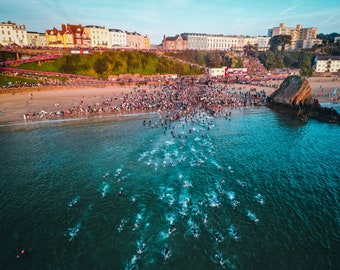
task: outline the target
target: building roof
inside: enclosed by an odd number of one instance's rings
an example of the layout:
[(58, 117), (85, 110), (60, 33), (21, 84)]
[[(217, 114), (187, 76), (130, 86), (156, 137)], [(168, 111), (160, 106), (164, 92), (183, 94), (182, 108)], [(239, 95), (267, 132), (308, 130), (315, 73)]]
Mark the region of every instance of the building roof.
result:
[(92, 25), (83, 26), (86, 28), (92, 28), (105, 29), (105, 27), (103, 26)]
[(132, 32), (126, 31), (126, 34), (129, 35), (136, 35), (141, 36), (141, 34), (140, 34), (135, 31), (136, 32)]
[(122, 30), (118, 29), (109, 29), (109, 32), (115, 32), (126, 33)]
[(46, 29), (48, 30), (44, 31), (50, 35), (53, 35), (51, 34), (56, 35), (59, 33), (61, 34), (59, 30), (57, 30), (54, 26), (53, 29)]
[(172, 36), (165, 37), (165, 40), (168, 41), (175, 41), (181, 38), (181, 39), (186, 40), (188, 40), (188, 37), (181, 34), (179, 35), (178, 35), (171, 37)]

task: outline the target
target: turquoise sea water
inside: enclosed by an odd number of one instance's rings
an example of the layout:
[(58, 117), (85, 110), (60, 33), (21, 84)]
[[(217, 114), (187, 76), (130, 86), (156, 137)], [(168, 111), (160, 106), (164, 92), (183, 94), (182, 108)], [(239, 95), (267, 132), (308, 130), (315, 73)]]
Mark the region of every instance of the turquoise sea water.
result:
[(156, 114), (100, 118), (88, 120), (50, 122), (0, 127), (0, 166), (1, 226), (0, 235), (1, 269), (298, 269), (340, 269), (340, 126), (313, 121), (299, 122), (261, 107), (233, 111), (231, 120), (196, 115), (193, 121), (177, 121), (164, 133)]

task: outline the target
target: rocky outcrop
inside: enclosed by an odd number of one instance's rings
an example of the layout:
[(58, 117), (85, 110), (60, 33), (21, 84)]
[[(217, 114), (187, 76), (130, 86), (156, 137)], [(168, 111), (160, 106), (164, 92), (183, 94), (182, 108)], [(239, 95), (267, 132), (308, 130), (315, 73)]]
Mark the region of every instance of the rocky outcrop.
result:
[(322, 107), (319, 103), (317, 99), (313, 97), (312, 92), (311, 86), (307, 80), (299, 76), (294, 75), (288, 77), (283, 81), (278, 90), (268, 97), (266, 105), (274, 110), (284, 113), (292, 115), (295, 119), (306, 120), (309, 118), (331, 123), (336, 123), (340, 124), (340, 116), (335, 109), (331, 108)]

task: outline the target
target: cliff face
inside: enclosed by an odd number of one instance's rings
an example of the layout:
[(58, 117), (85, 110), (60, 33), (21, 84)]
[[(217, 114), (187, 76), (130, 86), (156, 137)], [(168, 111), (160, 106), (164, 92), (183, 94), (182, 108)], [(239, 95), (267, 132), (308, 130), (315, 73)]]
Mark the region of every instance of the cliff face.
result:
[(329, 108), (321, 107), (317, 99), (313, 98), (311, 86), (307, 80), (299, 76), (289, 76), (283, 81), (278, 90), (275, 91), (267, 100), (266, 105), (274, 110), (292, 115), (295, 118), (302, 120), (306, 120), (309, 118), (311, 118), (326, 122), (332, 123), (336, 123), (340, 124), (340, 116), (334, 108)]

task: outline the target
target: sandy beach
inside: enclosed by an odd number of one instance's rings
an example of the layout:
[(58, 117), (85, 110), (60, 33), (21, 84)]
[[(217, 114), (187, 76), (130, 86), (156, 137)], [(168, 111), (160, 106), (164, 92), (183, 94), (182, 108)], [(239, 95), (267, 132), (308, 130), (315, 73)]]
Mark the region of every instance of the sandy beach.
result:
[(13, 94), (0, 94), (0, 123), (4, 124), (11, 123), (24, 122), (23, 114), (28, 114), (32, 112), (39, 112), (42, 110), (48, 112), (54, 112), (67, 109), (79, 104), (82, 100), (86, 104), (91, 104), (102, 103), (107, 98), (117, 99), (116, 103), (127, 93), (133, 92), (133, 87), (84, 87), (64, 89), (53, 87), (49, 88), (47, 87), (41, 91), (21, 92)]
[[(125, 94), (133, 92), (136, 87), (117, 87), (109, 86), (107, 87), (84, 87), (64, 89), (53, 87), (46, 87), (42, 90), (38, 91), (25, 92), (21, 92), (9, 94), (0, 94), (0, 124), (4, 124), (24, 122), (23, 115), (33, 112), (39, 112), (42, 110), (46, 112), (55, 112), (59, 110), (64, 110), (78, 104), (82, 101), (86, 104), (92, 104), (101, 103), (107, 99), (111, 99), (114, 105), (118, 105)], [(340, 89), (340, 80), (332, 78), (316, 78), (314, 77), (309, 79), (313, 94), (318, 97), (320, 103), (326, 102), (330, 102), (329, 94), (333, 93), (335, 87), (336, 88)], [(255, 86), (251, 85), (235, 84), (231, 85), (240, 91), (248, 91)], [(270, 87), (256, 86), (257, 91), (265, 91), (268, 96), (277, 89)], [(138, 89), (150, 91), (156, 90), (147, 86), (143, 86)], [(277, 82), (275, 83), (279, 84), (282, 82)]]

